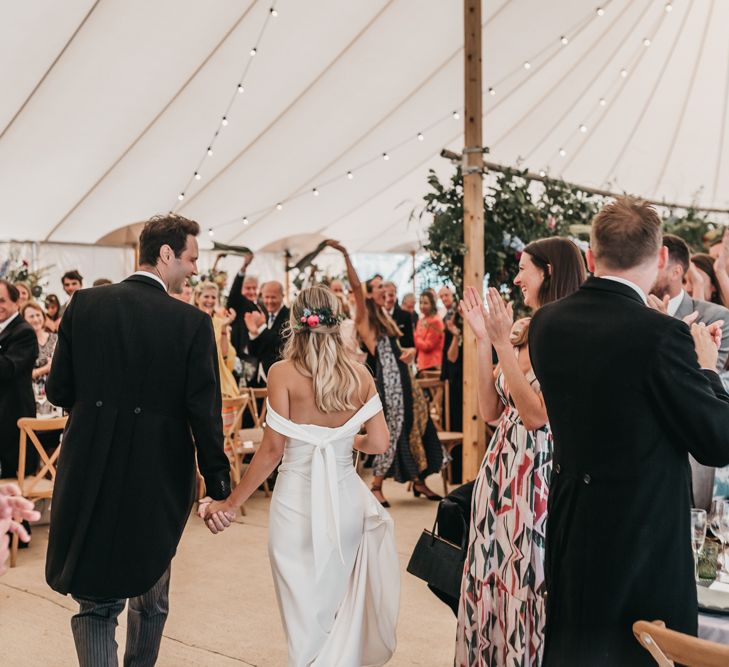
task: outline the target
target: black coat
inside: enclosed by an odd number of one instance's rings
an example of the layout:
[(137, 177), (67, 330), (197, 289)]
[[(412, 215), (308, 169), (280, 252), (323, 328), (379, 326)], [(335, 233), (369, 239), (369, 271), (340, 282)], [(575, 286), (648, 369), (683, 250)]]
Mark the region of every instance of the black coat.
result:
[(266, 375), (273, 364), (281, 359), (281, 355), (284, 342), (283, 335), (284, 326), (289, 322), (289, 308), (283, 305), (273, 323), (273, 327), (264, 329), (261, 333), (249, 342), (249, 351), (258, 360)]
[(63, 318), (47, 387), (48, 400), (71, 411), (63, 439), (54, 491), (46, 570), (47, 581), (56, 591), (88, 597), (127, 598), (146, 592), (161, 577), (174, 555), (195, 496), (195, 453), (210, 496), (221, 500), (229, 494), (229, 462), (223, 450), (221, 403), (216, 347), (211, 319), (203, 312), (168, 296), (159, 283), (148, 277), (134, 275), (119, 284), (77, 291)]
[[(36, 413), (35, 399), (32, 387), (32, 373), (38, 354), (38, 344), (36, 334), (30, 325), (19, 314), (0, 334), (0, 457), (1, 477), (14, 478), (17, 474), (19, 450), (19, 430), (17, 426), (17, 420), (22, 417), (35, 417)], [(28, 459), (27, 471), (32, 472), (30, 468), (35, 458), (31, 455)], [(35, 450), (29, 442), (29, 453)]]
[(237, 352), (237, 356), (242, 359), (249, 355), (248, 345), (249, 343), (249, 333), (244, 320), (245, 313), (261, 310), (258, 305), (250, 300), (242, 294), (242, 288), (245, 277), (246, 276), (238, 271), (233, 281), (227, 300), (227, 307), (232, 309), (236, 312), (236, 316), (231, 327), (231, 340)]
[(529, 332), (531, 362), (541, 386), (554, 438), (553, 472), (548, 503), (545, 568), (547, 591), (545, 663), (547, 667), (581, 665), (612, 667), (618, 665), (653, 665), (653, 660), (632, 635), (631, 624), (637, 620), (663, 620), (670, 629), (695, 635), (697, 630), (697, 603), (690, 535), (689, 451), (700, 463), (717, 466), (729, 464), (729, 399), (716, 372), (700, 370), (689, 330), (684, 323), (647, 308), (632, 287), (607, 279), (590, 278), (576, 293), (536, 311)]
[(414, 330), (413, 319), (410, 313), (404, 310), (396, 303), (391, 316), (400, 330), (402, 335), (399, 340), (401, 348), (415, 348), (414, 335)]

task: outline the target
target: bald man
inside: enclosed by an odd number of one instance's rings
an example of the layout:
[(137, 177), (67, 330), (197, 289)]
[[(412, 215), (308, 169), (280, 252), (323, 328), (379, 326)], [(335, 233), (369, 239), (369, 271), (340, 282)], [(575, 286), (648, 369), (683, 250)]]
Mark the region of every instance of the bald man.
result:
[(259, 361), (258, 379), (264, 383), (271, 365), (281, 359), (281, 353), (283, 345), (282, 329), (289, 319), (289, 309), (283, 303), (284, 294), (282, 284), (277, 281), (269, 281), (262, 286), (262, 298), (266, 314), (255, 312), (246, 313), (244, 318), (249, 334), (249, 351)]

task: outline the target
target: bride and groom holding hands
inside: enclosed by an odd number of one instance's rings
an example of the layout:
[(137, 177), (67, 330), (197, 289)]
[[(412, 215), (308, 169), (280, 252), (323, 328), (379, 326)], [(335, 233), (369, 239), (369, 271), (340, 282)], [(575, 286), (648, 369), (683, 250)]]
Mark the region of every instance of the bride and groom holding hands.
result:
[(116, 620), (129, 600), (124, 665), (155, 665), (168, 612), (170, 566), (195, 498), (195, 459), (205, 481), (207, 497), (199, 504), (199, 513), (214, 534), (230, 526), (236, 511), (282, 461), (269, 513), (269, 553), (276, 592), (288, 643), (289, 665), (349, 666), (382, 665), (393, 655), (399, 602), (399, 567), (392, 520), (362, 482), (352, 464), (352, 450), (378, 454), (389, 447), (388, 431), (374, 382), (365, 367), (350, 361), (339, 333), (339, 302), (326, 287), (304, 289), (291, 308), (292, 331), (283, 359), (269, 371), (267, 427), (260, 447), (241, 482), (231, 493), (228, 459), (223, 449), (220, 388), (213, 327), (205, 313), (169, 297), (196, 271), (198, 223), (169, 214), (148, 220), (140, 237), (140, 270), (119, 284), (77, 292), (63, 317), (47, 390), (48, 399), (70, 411), (55, 483), (46, 568), (46, 580), (55, 591), (73, 596), (80, 608), (70, 621), (80, 665), (117, 665)]

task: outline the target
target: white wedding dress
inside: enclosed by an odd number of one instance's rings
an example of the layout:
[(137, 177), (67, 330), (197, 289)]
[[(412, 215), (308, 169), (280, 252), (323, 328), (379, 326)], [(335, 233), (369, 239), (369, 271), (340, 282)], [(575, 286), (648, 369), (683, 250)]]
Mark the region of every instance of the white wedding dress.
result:
[(342, 426), (335, 428), (295, 423), (278, 414), (268, 404), (266, 425), (287, 438), (285, 449), (271, 503), (269, 522), (269, 553), (279, 606), (288, 642), (289, 667), (359, 667), (384, 665), (395, 651), (400, 587), (399, 565), (392, 519), (370, 492), (353, 467), (353, 441), (361, 425), (383, 408), (376, 394)]

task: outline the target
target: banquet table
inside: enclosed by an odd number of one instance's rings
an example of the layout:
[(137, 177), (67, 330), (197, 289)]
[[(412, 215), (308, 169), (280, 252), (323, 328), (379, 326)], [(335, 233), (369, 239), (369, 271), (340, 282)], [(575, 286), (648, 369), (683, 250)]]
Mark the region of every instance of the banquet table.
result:
[(699, 638), (723, 644), (729, 645), (729, 584), (713, 584), (711, 588), (701, 585), (697, 586), (697, 590), (699, 602), (698, 633)]

